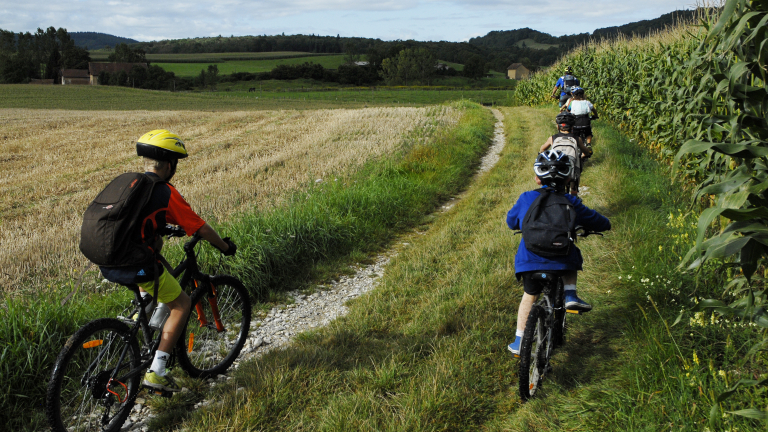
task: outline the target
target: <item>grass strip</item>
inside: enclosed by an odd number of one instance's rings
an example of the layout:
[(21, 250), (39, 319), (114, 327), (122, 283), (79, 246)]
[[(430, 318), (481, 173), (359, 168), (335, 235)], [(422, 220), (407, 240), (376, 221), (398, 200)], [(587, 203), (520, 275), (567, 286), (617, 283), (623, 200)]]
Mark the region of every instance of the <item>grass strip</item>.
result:
[[(408, 240), (411, 245), (393, 259), (378, 289), (351, 302), (351, 313), (325, 328), (300, 335), (293, 346), (240, 366), (233, 379), (210, 395), (217, 402), (190, 414), (181, 426), (188, 431), (233, 430), (349, 430), (371, 431), (494, 430), (548, 431), (561, 430), (702, 430), (708, 423), (709, 407), (717, 390), (735, 382), (731, 371), (720, 372), (722, 365), (745, 354), (741, 344), (753, 330), (744, 327), (739, 340), (722, 344), (723, 326), (686, 324), (700, 318), (684, 316), (678, 326), (671, 326), (691, 292), (716, 289), (717, 277), (696, 283), (691, 276), (676, 271), (677, 256), (689, 247), (682, 199), (677, 186), (669, 182), (668, 171), (620, 133), (602, 123), (595, 124), (595, 155), (582, 176), (584, 203), (610, 217), (615, 228), (603, 239), (595, 237), (578, 243), (585, 258), (585, 271), (579, 275), (579, 295), (596, 307), (590, 314), (569, 318), (568, 342), (554, 356), (554, 368), (537, 399), (522, 405), (517, 394), (517, 362), (510, 357), (505, 347), (513, 338), (522, 286), (515, 281), (513, 262), (518, 240), (504, 223), (505, 216), (521, 192), (535, 188), (531, 166), (537, 150), (553, 130), (554, 109), (504, 108), (508, 144), (498, 165), (469, 189), (466, 198)], [(727, 426), (749, 431), (756, 421), (730, 415)], [(159, 427), (172, 418), (161, 415), (153, 425)], [(752, 403), (764, 407), (764, 394)], [(720, 430), (724, 424), (715, 423), (712, 430)], [(755, 372), (742, 369), (741, 377)], [(170, 425), (183, 420), (176, 415)]]
[[(398, 232), (416, 224), (425, 214), (434, 210), (438, 203), (465, 187), (484, 150), (490, 145), (494, 120), (490, 112), (473, 103), (459, 102), (453, 106), (465, 112), (458, 124), (429, 141), (409, 136), (402, 154), (370, 163), (360, 171), (347, 177), (344, 182), (319, 184), (306, 193), (297, 194), (287, 206), (266, 213), (242, 216), (229, 222), (223, 230), (234, 238), (240, 248), (237, 256), (229, 265), (228, 271), (239, 276), (254, 293), (264, 297), (269, 289), (280, 290), (300, 283), (312, 274), (312, 269), (330, 261), (353, 258), (381, 247)], [(66, 338), (87, 321), (94, 318), (113, 315), (128, 303), (127, 290), (118, 288), (108, 295), (85, 293), (74, 296), (64, 309), (58, 305), (63, 296), (54, 292), (48, 297), (8, 300), (0, 312), (0, 355), (2, 359), (0, 375), (0, 423), (13, 430), (36, 430), (43, 426), (42, 403), (52, 364)], [(176, 256), (169, 249), (171, 260)]]
[[(281, 81), (221, 83), (217, 92), (176, 92), (138, 89), (110, 86), (51, 86), (12, 84), (0, 86), (0, 108), (12, 108), (117, 111), (131, 110), (168, 111), (199, 110), (225, 111), (256, 110), (296, 110), (370, 107), (375, 106), (425, 106), (467, 100), (482, 104), (512, 105), (514, 89), (464, 89), (452, 86), (447, 89), (423, 87), (380, 88), (324, 88), (316, 89), (301, 80), (296, 82)], [(249, 88), (261, 89), (262, 83), (264, 91), (248, 92)]]

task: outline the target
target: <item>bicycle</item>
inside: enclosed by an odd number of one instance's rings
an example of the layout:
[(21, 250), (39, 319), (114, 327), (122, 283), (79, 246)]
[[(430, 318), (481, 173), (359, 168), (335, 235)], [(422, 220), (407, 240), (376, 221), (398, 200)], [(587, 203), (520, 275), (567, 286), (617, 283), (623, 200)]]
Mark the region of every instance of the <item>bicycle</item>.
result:
[[(132, 305), (122, 312), (133, 311), (125, 317), (96, 319), (85, 324), (69, 338), (56, 360), (46, 395), (48, 421), (53, 431), (64, 432), (118, 431), (130, 413), (140, 389), (143, 373), (150, 366), (160, 342), (161, 330), (150, 328), (146, 310), (152, 299), (142, 299), (137, 285), (126, 285), (135, 295)], [(183, 247), (185, 258), (173, 269), (161, 258), (171, 274), (177, 278), (183, 273), (180, 283), (183, 289), (191, 288), (191, 309), (184, 330), (168, 363), (170, 369), (176, 360), (183, 371), (193, 378), (208, 378), (224, 373), (233, 363), (242, 349), (249, 333), (251, 317), (251, 305), (246, 289), (237, 278), (227, 275), (208, 275), (200, 271), (194, 249), (201, 237), (195, 234)], [(168, 225), (165, 234), (171, 237), (181, 237), (186, 235), (181, 228)], [(172, 393), (150, 389), (155, 394), (170, 397)], [(142, 335), (140, 348), (138, 334), (140, 330)]]
[[(564, 308), (565, 301), (564, 286), (562, 278), (562, 271), (547, 271), (533, 272), (532, 280), (540, 283), (543, 287), (540, 298), (534, 303), (528, 316), (520, 347), (519, 361), (519, 393), (522, 400), (526, 401), (533, 397), (541, 385), (544, 377), (552, 369), (550, 359), (554, 349), (564, 345), (565, 339), (567, 313), (576, 314), (581, 314), (586, 312), (575, 310), (568, 310)], [(577, 226), (577, 237), (586, 237), (594, 234), (602, 236), (602, 234), (585, 230)]]

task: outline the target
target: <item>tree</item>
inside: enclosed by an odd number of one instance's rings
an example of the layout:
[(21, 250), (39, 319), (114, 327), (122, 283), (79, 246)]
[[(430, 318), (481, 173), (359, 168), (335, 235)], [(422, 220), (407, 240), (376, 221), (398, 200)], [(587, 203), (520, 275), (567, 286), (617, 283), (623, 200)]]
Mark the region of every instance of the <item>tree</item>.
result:
[(219, 73), (217, 65), (213, 64), (208, 66), (207, 72), (205, 75), (206, 86), (207, 84), (211, 89), (215, 89), (217, 84), (219, 80)]
[(405, 49), (399, 52), (396, 57), (384, 59), (382, 63), (382, 74), (389, 84), (398, 84), (403, 83), (407, 86), (409, 82), (413, 85), (419, 83), (424, 84), (428, 84), (430, 80), (436, 73), (436, 68), (437, 62), (435, 56), (428, 50), (424, 48), (415, 48), (413, 49)]
[(359, 61), (361, 56), (358, 45), (354, 42), (348, 42), (345, 47), (345, 53), (344, 57), (345, 63), (350, 64)]
[(88, 69), (88, 64), (91, 60), (89, 52), (82, 48), (75, 46), (73, 41), (69, 41), (62, 50), (61, 61), (61, 69)]
[(483, 77), (489, 70), (489, 65), (486, 64), (482, 57), (476, 55), (471, 57), (465, 64), (462, 73), (462, 75), (473, 80), (477, 80)]
[(115, 50), (109, 55), (107, 60), (110, 62), (133, 63), (147, 63), (146, 56), (146, 52), (140, 48), (132, 49), (126, 43), (122, 43), (115, 46)]

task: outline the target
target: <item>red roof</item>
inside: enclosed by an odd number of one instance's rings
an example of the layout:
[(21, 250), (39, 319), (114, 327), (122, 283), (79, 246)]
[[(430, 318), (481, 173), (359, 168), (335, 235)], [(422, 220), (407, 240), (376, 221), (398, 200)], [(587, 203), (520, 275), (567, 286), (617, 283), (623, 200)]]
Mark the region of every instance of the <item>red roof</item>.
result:
[(61, 71), (63, 77), (68, 78), (88, 78), (90, 77), (89, 72), (88, 70), (82, 69), (65, 69)]
[(95, 76), (99, 75), (103, 71), (110, 73), (114, 73), (122, 71), (129, 72), (135, 66), (139, 66), (144, 68), (148, 67), (146, 63), (89, 63), (89, 74)]

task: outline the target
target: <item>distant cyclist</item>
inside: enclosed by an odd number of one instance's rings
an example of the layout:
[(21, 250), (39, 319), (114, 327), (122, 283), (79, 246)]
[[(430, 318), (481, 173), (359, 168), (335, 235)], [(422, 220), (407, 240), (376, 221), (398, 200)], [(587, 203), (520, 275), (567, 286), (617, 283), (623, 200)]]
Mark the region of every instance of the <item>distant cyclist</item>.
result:
[[(151, 244), (157, 253), (162, 247), (162, 228), (169, 224), (181, 226), (188, 235), (197, 234), (227, 255), (233, 255), (236, 251), (236, 245), (228, 239), (222, 239), (216, 231), (196, 214), (177, 190), (168, 181), (174, 176), (179, 159), (188, 157), (188, 153), (179, 136), (166, 130), (154, 130), (141, 136), (136, 145), (138, 155), (143, 157), (146, 174), (160, 182), (153, 188), (148, 202), (139, 215), (141, 225), (138, 232), (130, 234), (140, 237), (137, 242)], [(155, 269), (159, 267), (157, 302), (166, 304), (171, 311), (162, 331), (162, 337), (153, 362), (144, 377), (143, 384), (148, 387), (173, 392), (182, 390), (166, 369), (166, 363), (177, 340), (181, 335), (191, 304), (190, 298), (181, 288), (179, 283), (163, 266), (156, 263), (148, 263), (148, 265), (137, 267), (100, 267), (102, 273), (106, 279), (120, 283), (136, 283), (140, 288), (142, 297), (154, 295)]]
[(581, 85), (580, 81), (573, 74), (573, 69), (570, 65), (565, 68), (565, 74), (558, 79), (552, 91), (551, 97), (557, 98), (558, 89), (560, 89), (559, 101), (559, 105), (561, 108), (571, 96), (571, 88), (577, 86)]
[(572, 195), (578, 195), (581, 171), (581, 162), (582, 158), (589, 158), (592, 154), (592, 150), (585, 145), (582, 139), (576, 136), (573, 132), (573, 128), (576, 121), (575, 116), (570, 113), (567, 112), (558, 114), (555, 120), (558, 128), (558, 134), (549, 137), (539, 150), (542, 153), (549, 149), (559, 151), (566, 155), (570, 160), (572, 168), (566, 183), (566, 187)]
[(585, 91), (582, 87), (577, 87), (572, 90), (572, 98), (568, 100), (566, 104), (561, 107), (561, 112), (567, 110), (574, 115), (576, 120), (574, 125), (573, 134), (585, 141), (586, 146), (591, 148), (593, 133), (592, 135), (591, 121), (599, 118), (597, 111), (593, 104), (585, 98)]
[[(576, 296), (577, 271), (582, 270), (583, 259), (580, 250), (572, 244), (567, 255), (546, 258), (535, 254), (527, 249), (524, 237), (520, 242), (515, 259), (515, 270), (516, 278), (523, 281), (524, 293), (519, 306), (515, 341), (508, 345), (508, 349), (514, 354), (519, 354), (522, 337), (531, 308), (541, 292), (540, 284), (533, 283), (530, 276), (534, 272), (546, 270), (553, 271), (562, 271), (565, 295), (565, 307), (572, 310), (589, 311), (593, 307)], [(579, 198), (565, 193), (566, 186), (572, 167), (569, 158), (557, 150), (549, 150), (538, 155), (534, 164), (535, 182), (552, 193), (563, 194), (572, 205), (576, 216), (575, 223), (590, 231), (599, 232), (610, 230), (610, 220), (584, 205)], [(524, 192), (519, 198), (507, 215), (506, 221), (509, 228), (515, 230), (522, 229), (524, 220), (530, 207), (543, 191), (541, 189)]]

